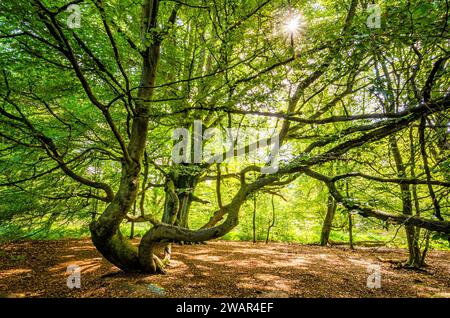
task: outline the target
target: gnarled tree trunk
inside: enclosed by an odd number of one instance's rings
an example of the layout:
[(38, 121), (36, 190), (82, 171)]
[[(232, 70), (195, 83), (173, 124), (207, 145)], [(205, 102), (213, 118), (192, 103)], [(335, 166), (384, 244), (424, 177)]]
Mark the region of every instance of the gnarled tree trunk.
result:
[[(91, 223), (90, 228), (93, 243), (102, 255), (113, 264), (125, 271), (137, 271), (142, 269), (142, 262), (139, 258), (138, 249), (125, 238), (120, 231), (120, 225), (135, 202), (139, 185), (139, 177), (141, 169), (141, 163), (146, 145), (150, 108), (149, 101), (152, 95), (160, 52), (160, 40), (156, 36), (151, 45), (146, 47), (143, 57), (143, 62), (140, 85), (133, 120), (130, 139), (128, 146), (124, 151), (124, 157), (122, 165), (122, 174), (119, 189), (114, 198), (100, 217)], [(159, 0), (146, 0), (143, 7), (142, 22), (142, 35), (145, 43), (146, 34), (156, 29)]]

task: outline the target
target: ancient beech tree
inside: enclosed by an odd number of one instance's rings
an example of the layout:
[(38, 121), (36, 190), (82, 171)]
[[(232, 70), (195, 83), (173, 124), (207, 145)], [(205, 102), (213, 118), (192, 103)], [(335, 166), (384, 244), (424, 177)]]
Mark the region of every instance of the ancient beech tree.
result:
[[(241, 207), (251, 195), (285, 186), (303, 174), (324, 182), (328, 188), (331, 201), (361, 215), (407, 226), (411, 247), (419, 228), (450, 234), (449, 212), (442, 211), (436, 189), (448, 189), (450, 181), (433, 169), (448, 162), (447, 126), (450, 107), (448, 30), (445, 1), (427, 4), (429, 19), (418, 10), (426, 1), (415, 1), (415, 8), (386, 6), (383, 26), (375, 29), (367, 25), (367, 5), (362, 1), (324, 1), (325, 6), (302, 5), (294, 1), (263, 0), (239, 1), (144, 0), (140, 2), (95, 0), (55, 1), (32, 0), (26, 3), (3, 1), (0, 5), (0, 48), (2, 77), (0, 115), (2, 153), (12, 159), (15, 154), (25, 157), (21, 163), (15, 162), (0, 181), (0, 186), (26, 188), (36, 181), (56, 174), (69, 195), (54, 199), (88, 198), (105, 204), (104, 212), (93, 215), (90, 230), (94, 245), (105, 258), (124, 271), (163, 272), (170, 255), (170, 244), (177, 242), (202, 242), (221, 237), (237, 226)], [(194, 121), (201, 121), (204, 129), (254, 124), (277, 135), (280, 146), (289, 148), (289, 155), (281, 159), (276, 173), (264, 173), (264, 164), (245, 164), (237, 171), (221, 172), (221, 164), (194, 161), (176, 164), (171, 161), (170, 129), (183, 128), (194, 131)], [(403, 213), (384, 211), (343, 194), (338, 182), (358, 179), (398, 185), (402, 193)], [(396, 162), (395, 177), (367, 173), (372, 163), (358, 161), (359, 170), (328, 176), (327, 164), (338, 161), (347, 163), (355, 158), (355, 153), (367, 151), (375, 143), (381, 148), (388, 143)], [(192, 202), (212, 203), (195, 195), (198, 184), (206, 180), (216, 180), (218, 208), (200, 229), (189, 229), (189, 214)], [(407, 174), (397, 138), (413, 128), (411, 143), (415, 150), (411, 158), (420, 161), (425, 173)], [(436, 218), (413, 212), (412, 191), (414, 185), (426, 185)], [(147, 222), (150, 226), (137, 248), (121, 233), (123, 222)], [(161, 221), (145, 208), (146, 194), (154, 188), (165, 189)], [(221, 195), (222, 178), (232, 178), (238, 184), (227, 201)], [(398, 26), (406, 10), (412, 10), (410, 25)], [(88, 173), (95, 163), (103, 169), (103, 175)], [(79, 17), (79, 27), (67, 22)]]

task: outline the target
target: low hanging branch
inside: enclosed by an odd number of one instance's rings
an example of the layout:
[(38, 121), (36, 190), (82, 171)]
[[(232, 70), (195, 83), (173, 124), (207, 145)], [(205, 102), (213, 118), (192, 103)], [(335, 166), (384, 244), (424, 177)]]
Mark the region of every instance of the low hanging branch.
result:
[(324, 182), (328, 187), (333, 197), (347, 209), (355, 211), (363, 217), (373, 217), (388, 222), (405, 225), (410, 225), (442, 233), (450, 234), (450, 222), (444, 221), (432, 220), (417, 216), (411, 216), (399, 214), (395, 214), (386, 212), (363, 206), (353, 200), (344, 197), (337, 189), (335, 185), (335, 180), (326, 176), (309, 169), (305, 169), (305, 174), (313, 178)]

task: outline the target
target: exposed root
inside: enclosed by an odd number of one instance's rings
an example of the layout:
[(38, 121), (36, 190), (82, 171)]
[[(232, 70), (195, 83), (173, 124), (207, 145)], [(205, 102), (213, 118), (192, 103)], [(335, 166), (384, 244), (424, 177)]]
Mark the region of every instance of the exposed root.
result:
[(167, 274), (167, 270), (166, 272), (165, 267), (166, 266), (162, 260), (161, 262), (161, 259), (155, 255), (153, 255), (153, 260), (156, 265), (156, 270), (155, 274)]
[(426, 266), (424, 265), (419, 267), (418, 265), (411, 265), (409, 264), (405, 261), (404, 263), (398, 264), (395, 266), (393, 267), (396, 269), (403, 269), (415, 271), (423, 273), (428, 273), (428, 271), (421, 267)]
[(387, 259), (383, 258), (380, 256), (378, 256), (377, 259), (382, 262), (389, 263), (397, 266), (397, 265), (406, 263), (406, 260), (394, 259)]
[(185, 241), (181, 241), (176, 243), (181, 246), (186, 245), (205, 245), (208, 243), (204, 242), (191, 242)]
[(407, 260), (391, 259), (385, 259), (379, 256), (377, 258), (379, 261), (389, 263), (394, 265), (393, 268), (396, 269), (404, 269), (416, 271), (421, 272), (428, 273), (428, 271), (422, 268), (426, 266), (426, 264), (421, 265), (421, 266), (409, 264)]

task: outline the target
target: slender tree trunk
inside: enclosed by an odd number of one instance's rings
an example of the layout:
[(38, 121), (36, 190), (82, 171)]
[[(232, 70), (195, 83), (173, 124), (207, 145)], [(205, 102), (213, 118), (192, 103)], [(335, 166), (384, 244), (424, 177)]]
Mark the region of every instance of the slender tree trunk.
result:
[[(131, 223), (130, 235), (130, 239), (133, 239), (134, 237), (135, 222), (133, 220)], [(135, 201), (132, 215), (135, 216), (136, 214), (136, 203)]]
[(425, 261), (427, 253), (429, 248), (429, 244), (431, 233), (431, 231), (427, 230), (425, 230), (425, 240), (423, 249), (420, 260), (420, 267), (422, 267), (426, 265)]
[(426, 120), (425, 116), (422, 116), (419, 127), (420, 150), (421, 151), (422, 159), (426, 176), (428, 183), (428, 188), (429, 192), (435, 211), (435, 215), (439, 220), (443, 221), (441, 214), (439, 202), (436, 196), (431, 183), (430, 182), (432, 179), (430, 168), (429, 169), (428, 157), (426, 149), (425, 130)]
[[(416, 226), (415, 233), (415, 241), (414, 246), (417, 246), (418, 251), (415, 256), (416, 260), (412, 263), (418, 264), (419, 267), (423, 267), (425, 264), (425, 260), (429, 245), (430, 231), (425, 230), (425, 242), (422, 253), (420, 253), (420, 246), (419, 242), (422, 230)], [(415, 168), (416, 168), (415, 152), (415, 148), (413, 134), (413, 127), (411, 127), (409, 133), (410, 141), (411, 173), (412, 178), (416, 178)], [(420, 216), (421, 212), (419, 198), (417, 192), (417, 186), (412, 184), (412, 192), (414, 204), (415, 212), (415, 216)]]
[[(413, 267), (420, 267), (420, 249), (418, 244), (416, 226), (406, 225), (405, 228), (408, 246), (409, 257), (407, 265)], [(385, 60), (380, 60), (383, 70), (388, 90), (387, 98), (388, 102), (386, 105), (386, 112), (391, 113), (395, 112), (399, 105), (394, 97), (394, 86), (388, 69), (384, 61)], [(389, 135), (389, 141), (394, 159), (398, 177), (406, 179), (407, 175), (402, 156), (395, 135)], [(408, 184), (400, 184), (402, 207), (402, 213), (407, 216), (413, 216), (413, 211), (410, 187)], [(378, 75), (378, 69), (377, 71), (377, 77)]]
[(329, 242), (329, 238), (331, 231), (332, 224), (334, 216), (336, 209), (336, 203), (334, 199), (330, 193), (328, 196), (327, 207), (327, 211), (322, 228), (321, 236), (320, 241), (320, 245), (323, 246), (327, 245)]
[(271, 203), (272, 209), (272, 217), (270, 221), (267, 229), (266, 240), (266, 244), (268, 244), (270, 236), (270, 232), (273, 227), (274, 227), (275, 223), (275, 209), (274, 200), (274, 196), (272, 195)]
[(349, 240), (350, 248), (353, 249), (354, 249), (353, 236), (353, 229), (352, 214), (350, 213), (348, 213), (348, 220)]
[(131, 224), (130, 235), (130, 239), (133, 239), (134, 237), (135, 222), (132, 221)]
[[(349, 240), (350, 248), (353, 249), (354, 249), (353, 238), (353, 223), (352, 214), (349, 210), (348, 212), (348, 222)], [(348, 182), (346, 182), (346, 193), (347, 197), (350, 197), (349, 193), (349, 189)]]
[(253, 206), (252, 224), (253, 236), (253, 243), (256, 243), (256, 204), (257, 200), (256, 198), (256, 194), (255, 194), (253, 202), (254, 203)]
[[(408, 246), (409, 258), (407, 264), (412, 267), (420, 267), (421, 260), (420, 249), (418, 245), (417, 238), (416, 227), (407, 225), (405, 228)], [(401, 178), (406, 178), (406, 171), (404, 167), (403, 161), (395, 136), (390, 136), (389, 139), (396, 166), (398, 175)], [(409, 184), (400, 184), (401, 195), (402, 205), (402, 212), (404, 215), (413, 216), (411, 192)]]
[[(95, 221), (95, 219), (98, 213), (98, 200), (94, 200), (93, 207), (93, 212), (91, 216), (91, 221)], [(95, 196), (96, 195), (98, 195), (98, 191), (96, 188), (94, 191)]]

